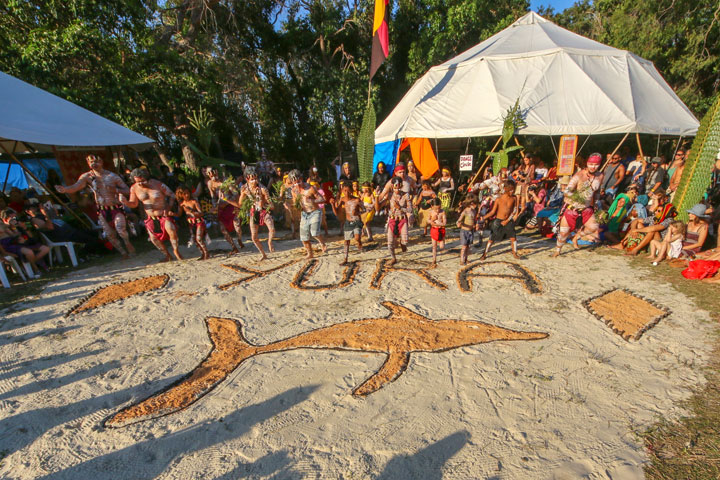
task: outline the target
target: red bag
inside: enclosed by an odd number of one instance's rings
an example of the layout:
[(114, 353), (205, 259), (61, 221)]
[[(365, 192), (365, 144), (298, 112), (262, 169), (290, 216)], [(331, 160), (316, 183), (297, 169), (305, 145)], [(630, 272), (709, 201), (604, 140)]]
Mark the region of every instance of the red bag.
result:
[(714, 276), (720, 268), (720, 261), (700, 260), (693, 260), (689, 262), (688, 268), (681, 272), (684, 277), (688, 279), (702, 279)]

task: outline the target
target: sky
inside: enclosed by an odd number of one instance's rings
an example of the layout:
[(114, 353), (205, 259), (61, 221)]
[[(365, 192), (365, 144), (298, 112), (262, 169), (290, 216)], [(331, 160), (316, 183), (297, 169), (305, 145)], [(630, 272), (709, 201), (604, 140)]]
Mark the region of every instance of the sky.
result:
[(530, 0), (531, 8), (533, 10), (537, 10), (538, 7), (543, 6), (552, 6), (556, 12), (562, 12), (566, 8), (574, 4), (576, 0)]

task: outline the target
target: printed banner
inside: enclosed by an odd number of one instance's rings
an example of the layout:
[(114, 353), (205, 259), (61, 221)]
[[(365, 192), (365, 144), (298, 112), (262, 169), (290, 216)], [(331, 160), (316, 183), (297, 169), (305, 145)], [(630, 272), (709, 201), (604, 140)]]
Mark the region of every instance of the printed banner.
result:
[(557, 166), (557, 175), (560, 176), (573, 175), (575, 168), (575, 162), (578, 139), (578, 135), (565, 135), (560, 138), (558, 165)]

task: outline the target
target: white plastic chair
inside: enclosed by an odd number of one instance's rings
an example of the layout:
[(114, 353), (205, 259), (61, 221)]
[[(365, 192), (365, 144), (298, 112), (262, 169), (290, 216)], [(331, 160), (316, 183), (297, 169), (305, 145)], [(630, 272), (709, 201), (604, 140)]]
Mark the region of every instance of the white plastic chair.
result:
[(4, 288), (8, 288), (9, 289), (11, 285), (10, 284), (6, 274), (4, 265), (0, 265), (0, 282)]
[(40, 234), (43, 241), (51, 250), (50, 257), (51, 267), (53, 263), (52, 257), (54, 252), (56, 254), (58, 263), (63, 263), (64, 260), (62, 255), (61, 248), (66, 248), (71, 261), (73, 267), (77, 267), (78, 265), (77, 257), (75, 251), (73, 242), (54, 242), (49, 239), (45, 234), (41, 232)]
[[(23, 281), (27, 281), (26, 275), (23, 270), (14, 257), (8, 255), (4, 257), (8, 262), (9, 266), (20, 276)], [(0, 281), (5, 288), (10, 288), (10, 284), (5, 271), (5, 265), (0, 265)], [(32, 271), (31, 265), (27, 264), (24, 266)]]

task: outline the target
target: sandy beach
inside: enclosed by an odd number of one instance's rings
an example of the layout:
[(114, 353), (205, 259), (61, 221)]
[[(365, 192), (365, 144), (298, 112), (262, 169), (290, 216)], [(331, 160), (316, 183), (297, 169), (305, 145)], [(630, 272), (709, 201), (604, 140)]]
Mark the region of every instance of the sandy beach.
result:
[[(336, 240), (311, 268), (302, 257), (299, 241), (278, 241), (269, 261), (258, 263), (253, 245), (231, 258), (218, 253), (206, 263), (193, 260), (157, 264), (158, 252), (75, 272), (50, 285), (0, 322), (0, 477), (11, 479), (151, 478), (256, 479), (477, 479), (625, 479), (642, 478), (646, 454), (638, 433), (659, 418), (676, 418), (684, 413), (678, 405), (704, 379), (701, 371), (709, 353), (710, 317), (669, 285), (644, 276), (621, 257), (571, 250), (556, 261), (548, 257), (552, 242), (519, 236), (524, 260), (513, 260), (506, 245), (495, 247), (485, 263), (473, 249), (469, 284), (459, 277), (458, 238), (452, 237), (437, 266), (421, 275), (407, 270), (377, 272), (387, 252), (384, 243), (359, 255), (353, 245), (350, 254), (356, 269), (338, 288), (328, 288), (343, 279), (342, 244)], [(348, 338), (345, 348), (326, 348), (324, 336), (307, 337), (306, 333), (366, 319), (384, 319), (391, 314), (382, 302), (392, 302), (429, 321), (477, 322), (518, 332), (542, 332), (545, 338), (491, 341), (437, 351), (411, 351), (405, 370), (365, 396), (353, 395), (353, 391), (380, 370), (386, 356)], [(259, 350), (225, 373), (215, 387), (180, 411), (112, 426), (105, 422), (115, 414), (184, 380), (214, 351), (206, 321), (209, 316), (237, 321), (248, 344)], [(626, 340), (587, 309), (585, 301), (622, 288), (667, 314), (636, 339)], [(168, 276), (157, 289), (67, 315), (98, 287), (158, 275)], [(412, 244), (399, 258), (398, 268), (427, 268), (431, 259), (429, 241)], [(377, 329), (411, 349), (414, 341), (397, 318), (398, 327)], [(252, 274), (285, 265), (267, 274)], [(218, 239), (209, 248), (223, 248)]]

